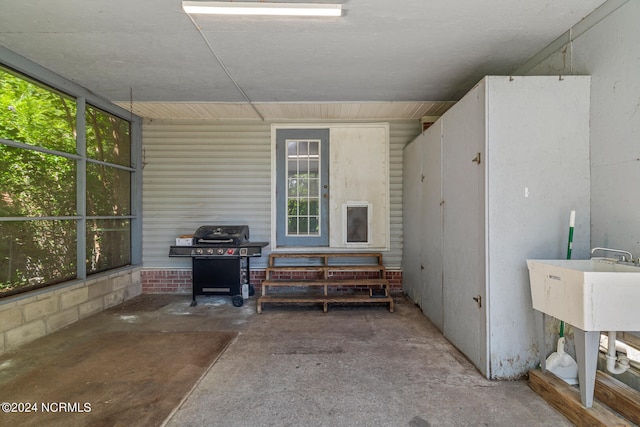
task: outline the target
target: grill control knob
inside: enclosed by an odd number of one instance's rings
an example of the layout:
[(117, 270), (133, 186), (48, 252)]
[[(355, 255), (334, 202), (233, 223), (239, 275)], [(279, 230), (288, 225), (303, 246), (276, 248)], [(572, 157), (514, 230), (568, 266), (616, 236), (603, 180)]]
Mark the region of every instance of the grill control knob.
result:
[(201, 249), (197, 249), (196, 248), (195, 253), (199, 255), (203, 253), (203, 250)]
[(213, 249), (207, 249), (207, 254), (213, 254)]
[(224, 250), (223, 248), (218, 248), (216, 251), (218, 255), (223, 255), (225, 251)]

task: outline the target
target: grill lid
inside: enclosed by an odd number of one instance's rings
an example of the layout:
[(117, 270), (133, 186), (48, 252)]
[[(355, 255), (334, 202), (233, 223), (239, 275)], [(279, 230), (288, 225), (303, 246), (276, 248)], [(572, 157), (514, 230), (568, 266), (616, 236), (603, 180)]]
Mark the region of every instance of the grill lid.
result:
[(194, 242), (196, 245), (201, 244), (208, 244), (212, 245), (221, 244), (231, 244), (238, 245), (249, 241), (249, 229), (248, 225), (214, 225), (200, 226), (194, 234)]

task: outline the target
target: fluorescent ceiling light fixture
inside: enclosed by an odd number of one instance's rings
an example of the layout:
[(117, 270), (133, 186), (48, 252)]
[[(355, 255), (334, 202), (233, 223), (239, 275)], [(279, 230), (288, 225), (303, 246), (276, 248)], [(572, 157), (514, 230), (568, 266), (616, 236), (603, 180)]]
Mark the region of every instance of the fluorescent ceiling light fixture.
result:
[(342, 12), (342, 4), (294, 3), (251, 2), (233, 1), (183, 1), (182, 6), (184, 11), (189, 14), (210, 14), (233, 15), (283, 16), (311, 16), (334, 17), (341, 16)]

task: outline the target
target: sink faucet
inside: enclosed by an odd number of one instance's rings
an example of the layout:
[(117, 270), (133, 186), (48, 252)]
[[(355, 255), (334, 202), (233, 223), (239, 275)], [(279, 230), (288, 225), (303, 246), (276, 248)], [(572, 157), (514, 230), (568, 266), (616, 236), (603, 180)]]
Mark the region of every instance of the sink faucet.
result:
[(629, 255), (629, 261), (633, 261), (633, 255), (628, 251), (615, 249), (600, 247), (596, 247), (592, 249), (591, 250), (591, 255), (593, 255), (595, 251), (600, 250), (606, 252), (612, 252), (621, 254), (625, 254), (621, 256), (621, 261), (624, 262), (626, 261), (625, 255)]

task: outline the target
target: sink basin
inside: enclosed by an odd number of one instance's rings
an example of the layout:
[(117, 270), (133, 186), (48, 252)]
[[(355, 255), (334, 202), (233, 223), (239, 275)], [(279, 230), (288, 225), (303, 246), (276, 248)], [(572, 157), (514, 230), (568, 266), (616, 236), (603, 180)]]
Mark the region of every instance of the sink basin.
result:
[(640, 301), (640, 266), (600, 259), (588, 260), (527, 260), (529, 272), (533, 308), (585, 331), (640, 331), (640, 313), (638, 309), (638, 301)]

